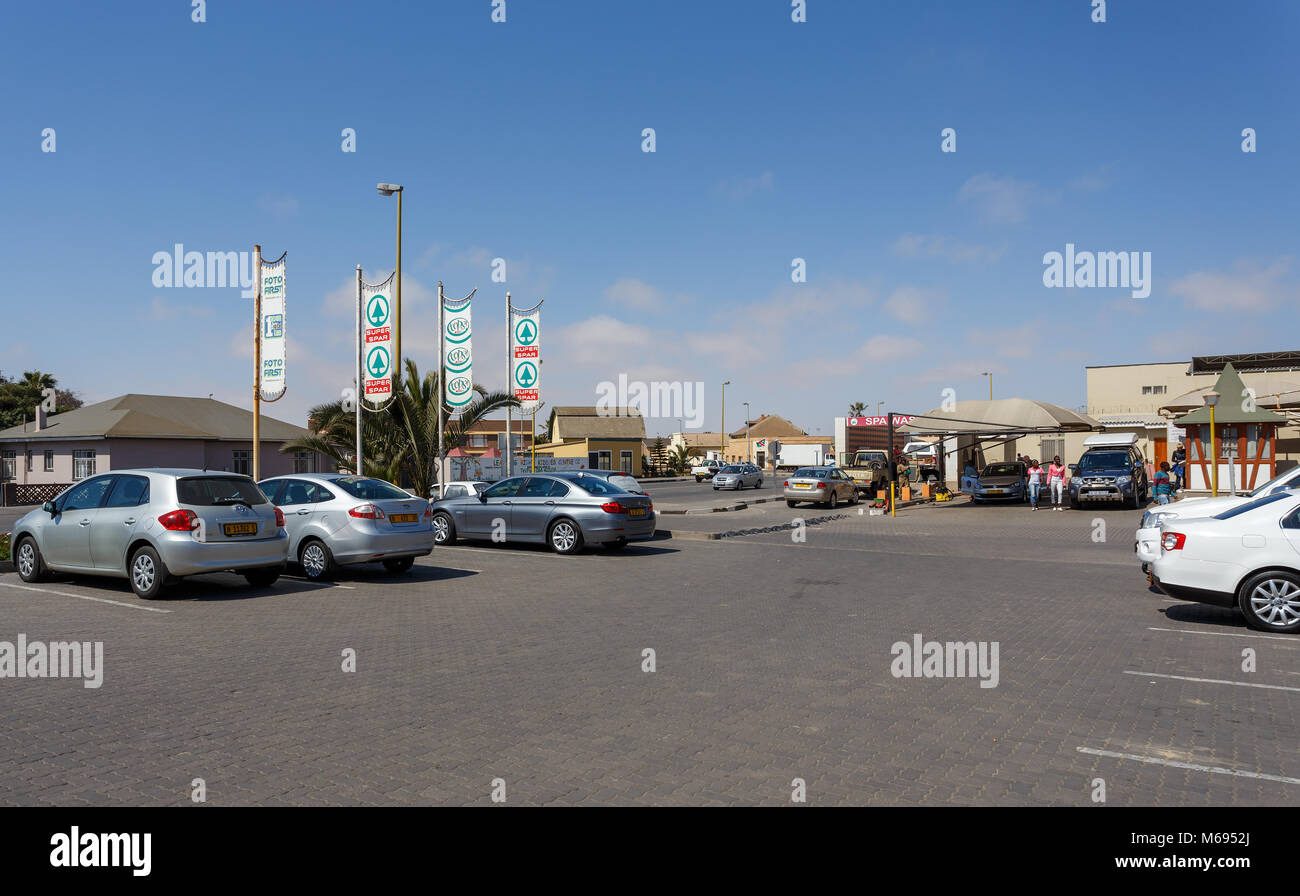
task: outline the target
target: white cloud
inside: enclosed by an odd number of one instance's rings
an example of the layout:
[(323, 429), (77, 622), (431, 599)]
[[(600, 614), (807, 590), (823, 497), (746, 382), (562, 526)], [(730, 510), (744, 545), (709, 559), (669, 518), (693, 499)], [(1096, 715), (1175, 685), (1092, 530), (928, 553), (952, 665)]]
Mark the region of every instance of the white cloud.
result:
[(894, 252), (907, 258), (941, 258), (950, 262), (996, 262), (1005, 252), (1005, 248), (994, 249), (990, 247), (950, 241), (944, 236), (907, 233), (901, 236), (892, 246)]
[(621, 278), (606, 288), (603, 294), (605, 299), (638, 310), (652, 310), (664, 305), (664, 298), (658, 289), (647, 283), (635, 278)]
[(943, 294), (937, 291), (908, 286), (904, 286), (895, 290), (884, 303), (885, 310), (895, 318), (905, 323), (920, 324), (937, 319), (935, 311), (943, 303)]
[(722, 181), (715, 186), (714, 193), (734, 201), (743, 200), (756, 193), (773, 189), (774, 185), (774, 174), (769, 170), (755, 177), (747, 178), (735, 178)]
[(1054, 201), (1055, 196), (1042, 191), (1037, 185), (1010, 177), (997, 177), (987, 172), (969, 178), (960, 188), (958, 196), (960, 200), (976, 204), (987, 219), (999, 223), (1019, 223), (1026, 219), (1032, 207)]
[(560, 356), (571, 362), (590, 365), (603, 365), (613, 369), (626, 368), (626, 352), (633, 349), (650, 349), (656, 342), (653, 332), (645, 327), (624, 322), (607, 315), (598, 315), (561, 328), (558, 334), (558, 341), (561, 347)]
[(1281, 305), (1293, 305), (1300, 296), (1300, 289), (1296, 282), (1284, 280), (1293, 259), (1289, 256), (1282, 256), (1273, 261), (1268, 267), (1262, 268), (1255, 262), (1243, 259), (1237, 262), (1232, 272), (1195, 272), (1177, 279), (1169, 287), (1169, 294), (1182, 298), (1186, 306), (1205, 311), (1231, 312), (1268, 310)]

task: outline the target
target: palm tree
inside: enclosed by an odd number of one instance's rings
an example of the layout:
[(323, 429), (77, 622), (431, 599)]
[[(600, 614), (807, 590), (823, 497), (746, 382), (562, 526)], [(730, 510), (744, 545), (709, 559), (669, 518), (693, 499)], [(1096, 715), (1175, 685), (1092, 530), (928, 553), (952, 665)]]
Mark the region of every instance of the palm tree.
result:
[[(415, 361), (406, 358), (406, 376), (398, 380), (393, 400), (382, 412), (363, 412), (362, 435), (364, 459), (362, 474), (398, 483), (406, 483), (420, 495), (430, 496), (436, 481), (438, 398), (440, 392), (438, 373), (430, 372), (421, 377)], [(285, 443), (280, 450), (285, 453), (302, 450), (315, 451), (333, 460), (339, 468), (355, 471), (355, 412), (344, 409), (341, 401), (313, 407), (309, 413), (308, 426), (313, 435)], [(507, 406), (518, 406), (513, 397), (504, 392), (489, 392), (475, 384), (476, 398), (452, 421), (450, 408), (445, 406), (444, 444), (447, 451), (465, 444), (470, 429), (493, 412)]]
[(850, 404), (849, 409), (849, 417), (858, 417), (863, 415), (866, 409), (866, 403), (858, 401)]
[(674, 474), (681, 475), (690, 469), (691, 461), (691, 453), (684, 444), (678, 445), (670, 452), (668, 462), (670, 468)]

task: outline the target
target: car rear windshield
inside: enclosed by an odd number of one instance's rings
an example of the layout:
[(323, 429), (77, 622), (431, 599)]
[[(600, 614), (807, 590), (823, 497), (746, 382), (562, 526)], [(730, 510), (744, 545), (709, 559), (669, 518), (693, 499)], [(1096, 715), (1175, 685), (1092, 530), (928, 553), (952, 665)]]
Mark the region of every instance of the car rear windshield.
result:
[(581, 476), (572, 482), (590, 495), (601, 495), (624, 494), (625, 490), (606, 480), (592, 476)]
[(411, 499), (411, 495), (398, 487), (385, 481), (376, 479), (352, 476), (331, 480), (331, 483), (339, 487), (352, 497), (364, 500)]
[(1272, 494), (1256, 499), (1223, 512), (1214, 516), (1215, 520), (1226, 520), (1276, 502), (1295, 497), (1291, 493), (1284, 493)]
[(179, 502), (184, 505), (201, 506), (218, 506), (232, 504), (262, 505), (268, 502), (267, 497), (251, 479), (240, 477), (214, 477), (181, 478), (177, 480), (177, 494)]
[(628, 476), (616, 476), (609, 477), (608, 481), (612, 484), (626, 491), (633, 492), (638, 492), (642, 491), (639, 483), (634, 477)]
[(822, 469), (805, 468), (794, 471), (793, 478), (806, 478), (823, 479), (827, 478), (829, 471)]

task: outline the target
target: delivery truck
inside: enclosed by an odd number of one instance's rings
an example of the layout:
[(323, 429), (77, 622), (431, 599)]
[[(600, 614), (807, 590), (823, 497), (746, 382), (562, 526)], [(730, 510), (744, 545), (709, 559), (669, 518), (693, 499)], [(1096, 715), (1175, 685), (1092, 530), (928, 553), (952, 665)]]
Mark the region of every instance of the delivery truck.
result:
[(819, 466), (834, 462), (834, 452), (831, 443), (817, 444), (789, 444), (779, 443), (776, 450), (776, 467), (777, 471), (793, 470), (800, 467)]

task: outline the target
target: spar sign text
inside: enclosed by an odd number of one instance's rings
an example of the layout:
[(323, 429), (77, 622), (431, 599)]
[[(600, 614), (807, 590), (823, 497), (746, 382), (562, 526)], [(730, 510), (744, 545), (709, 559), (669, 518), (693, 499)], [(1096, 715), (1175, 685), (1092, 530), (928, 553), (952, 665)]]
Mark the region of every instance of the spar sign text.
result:
[(529, 312), (515, 313), (512, 322), (511, 344), (512, 358), (512, 393), (523, 411), (532, 410), (539, 402), (540, 353), (539, 332), (540, 306)]
[(363, 394), (365, 400), (378, 407), (392, 396), (394, 357), (394, 328), (391, 288), (393, 277), (378, 286), (363, 286), (361, 312), (362, 316), (361, 353), (364, 387)]

